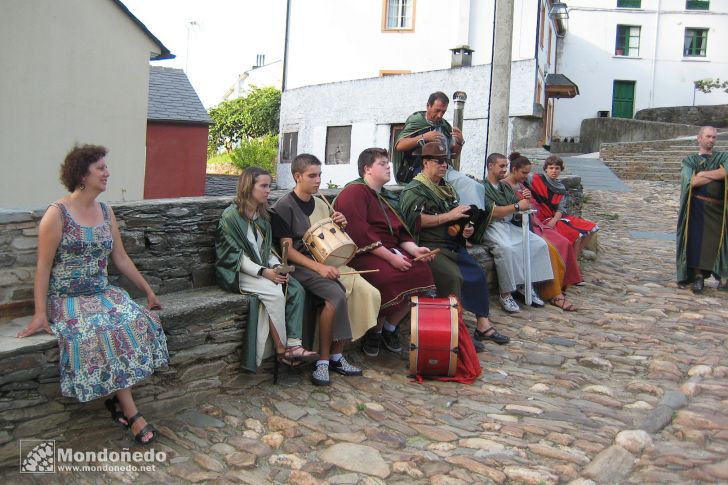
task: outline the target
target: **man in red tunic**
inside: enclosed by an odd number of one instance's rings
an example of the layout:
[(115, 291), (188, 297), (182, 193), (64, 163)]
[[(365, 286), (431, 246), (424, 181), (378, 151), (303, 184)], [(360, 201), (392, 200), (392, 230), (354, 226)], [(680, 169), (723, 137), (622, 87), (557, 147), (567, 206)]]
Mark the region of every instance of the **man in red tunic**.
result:
[(435, 287), (431, 271), (426, 263), (434, 256), (425, 256), (421, 261), (412, 261), (416, 257), (426, 255), (430, 250), (415, 243), (406, 225), (395, 210), (396, 197), (383, 187), (391, 179), (391, 169), (387, 151), (380, 148), (368, 148), (361, 153), (358, 160), (359, 179), (347, 184), (334, 202), (335, 209), (343, 214), (348, 221), (347, 232), (359, 249), (356, 256), (348, 265), (358, 270), (380, 270), (361, 275), (381, 292), (381, 305), (377, 325), (366, 334), (362, 344), (363, 353), (376, 357), (382, 344), (389, 351), (398, 352), (402, 350), (398, 332), (398, 324), (409, 312), (410, 295), (434, 295)]

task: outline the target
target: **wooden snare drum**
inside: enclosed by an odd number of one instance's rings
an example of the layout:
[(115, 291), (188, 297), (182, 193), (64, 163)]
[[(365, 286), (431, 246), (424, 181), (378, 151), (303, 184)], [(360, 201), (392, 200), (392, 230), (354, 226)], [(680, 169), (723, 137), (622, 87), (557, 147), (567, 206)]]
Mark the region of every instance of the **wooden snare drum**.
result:
[(410, 351), (409, 356), (411, 374), (425, 376), (454, 376), (457, 370), (458, 350), (458, 304), (456, 298), (431, 298), (412, 296)]
[(357, 250), (357, 246), (349, 236), (337, 225), (333, 222), (331, 218), (325, 218), (310, 227), (304, 234), (302, 240), (316, 261), (323, 264), (336, 267), (347, 264), (355, 255)]

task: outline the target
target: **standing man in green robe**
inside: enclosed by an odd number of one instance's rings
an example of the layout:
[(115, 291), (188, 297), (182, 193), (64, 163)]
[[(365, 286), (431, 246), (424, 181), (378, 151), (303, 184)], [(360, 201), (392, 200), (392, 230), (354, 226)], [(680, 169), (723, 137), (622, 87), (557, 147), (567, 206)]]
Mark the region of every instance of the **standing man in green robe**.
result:
[(453, 127), (444, 118), (449, 102), (448, 96), (442, 92), (438, 91), (429, 96), (426, 107), (426, 111), (418, 111), (409, 116), (402, 131), (397, 136), (392, 160), (394, 167), (395, 177), (398, 183), (403, 184), (407, 183), (422, 170), (422, 161), (419, 153), (427, 142), (440, 142), (445, 146), (448, 162), (447, 170), (444, 180), (455, 188), (459, 196), (459, 203), (466, 205), (474, 205), (481, 210), (485, 209), (485, 192), (482, 184), (454, 169), (451, 164), (451, 159), (459, 155), (465, 142), (462, 132), (458, 129)]
[(698, 153), (684, 158), (682, 162), (680, 206), (677, 229), (677, 276), (678, 284), (684, 287), (692, 284), (693, 293), (701, 293), (704, 288), (704, 279), (712, 274), (720, 280), (718, 290), (728, 291), (728, 232), (726, 210), (728, 206), (728, 153), (713, 151), (717, 134), (716, 128), (705, 126), (700, 129), (697, 139), (699, 148)]

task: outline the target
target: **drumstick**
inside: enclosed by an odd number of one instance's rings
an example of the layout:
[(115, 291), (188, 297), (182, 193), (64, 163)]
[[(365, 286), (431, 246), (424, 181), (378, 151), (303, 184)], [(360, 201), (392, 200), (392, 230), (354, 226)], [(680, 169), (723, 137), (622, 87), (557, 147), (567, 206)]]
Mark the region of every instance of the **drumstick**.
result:
[(417, 257), (413, 259), (414, 262), (419, 261), (427, 257), (438, 254), (440, 252), (440, 248), (435, 249)]
[(374, 269), (370, 270), (363, 270), (357, 271), (341, 272), (339, 276), (350, 275), (362, 274), (367, 273), (378, 272), (381, 270), (377, 269)]

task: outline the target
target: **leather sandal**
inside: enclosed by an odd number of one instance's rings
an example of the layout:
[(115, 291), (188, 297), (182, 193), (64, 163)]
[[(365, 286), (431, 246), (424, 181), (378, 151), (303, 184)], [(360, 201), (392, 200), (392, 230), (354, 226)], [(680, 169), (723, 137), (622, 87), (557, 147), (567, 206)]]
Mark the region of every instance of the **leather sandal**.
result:
[(565, 311), (570, 312), (574, 312), (578, 310), (571, 302), (567, 302), (565, 295), (560, 295), (551, 299), (550, 302), (552, 305), (557, 307)]
[[(134, 440), (138, 443), (144, 446), (149, 445), (157, 439), (159, 433), (151, 424), (147, 424), (134, 436)], [(128, 426), (130, 430), (133, 424), (133, 423), (142, 418), (144, 416), (139, 412), (132, 417), (127, 419), (129, 424)], [(143, 438), (147, 433), (151, 433), (152, 437), (148, 440), (144, 441)]]
[(476, 341), (490, 340), (500, 345), (508, 344), (511, 338), (499, 332), (492, 326), (487, 329), (483, 331), (479, 331), (476, 327), (473, 336)]
[(284, 358), (292, 362), (311, 362), (319, 359), (320, 357), (318, 353), (311, 351), (307, 350), (300, 345), (295, 345), (297, 346), (287, 347), (283, 354), (282, 354)]
[(116, 424), (125, 428), (129, 427), (128, 421), (124, 414), (119, 408), (119, 402), (115, 394), (113, 397), (105, 400), (104, 404), (107, 410), (110, 412), (112, 421)]

